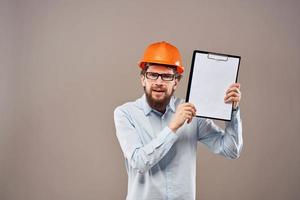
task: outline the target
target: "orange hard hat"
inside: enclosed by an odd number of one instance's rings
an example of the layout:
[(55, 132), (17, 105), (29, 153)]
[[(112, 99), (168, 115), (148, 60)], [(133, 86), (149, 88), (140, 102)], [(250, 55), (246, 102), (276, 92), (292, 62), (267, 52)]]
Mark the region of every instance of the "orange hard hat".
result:
[(143, 57), (139, 63), (139, 67), (143, 69), (145, 68), (146, 63), (153, 63), (158, 64), (169, 65), (175, 67), (176, 67), (177, 73), (182, 74), (184, 70), (184, 68), (182, 65), (181, 56), (179, 50), (174, 46), (164, 41), (160, 42), (157, 42), (149, 45), (146, 49), (144, 53)]

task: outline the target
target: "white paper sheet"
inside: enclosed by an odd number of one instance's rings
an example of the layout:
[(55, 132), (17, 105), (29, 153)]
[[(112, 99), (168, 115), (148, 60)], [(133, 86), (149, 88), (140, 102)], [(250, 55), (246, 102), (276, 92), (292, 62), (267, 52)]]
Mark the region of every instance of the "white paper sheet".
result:
[(235, 83), (238, 71), (240, 57), (221, 56), (214, 54), (195, 52), (194, 59), (194, 63), (192, 75), (192, 79), (190, 81), (190, 88), (189, 93), (187, 97), (189, 102), (193, 103), (196, 107), (197, 111), (197, 116), (218, 119), (227, 120), (231, 120), (232, 107), (232, 103), (225, 103), (224, 98), (227, 90), (231, 84)]

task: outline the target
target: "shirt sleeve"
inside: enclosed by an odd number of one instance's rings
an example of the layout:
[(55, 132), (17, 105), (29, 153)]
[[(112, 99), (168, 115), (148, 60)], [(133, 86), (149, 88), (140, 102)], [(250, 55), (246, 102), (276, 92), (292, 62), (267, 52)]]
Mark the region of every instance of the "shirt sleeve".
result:
[(242, 131), (242, 122), (240, 116), (240, 110), (239, 108), (235, 111), (233, 111), (231, 121), (225, 121), (225, 131), (219, 127), (210, 119), (200, 119), (198, 122), (198, 140), (203, 143), (214, 153), (223, 155), (227, 158), (234, 159), (238, 158), (242, 149), (243, 144)]
[(165, 127), (152, 141), (146, 144), (143, 144), (140, 139), (137, 130), (134, 125), (130, 119), (130, 116), (126, 112), (119, 108), (116, 108), (114, 112), (114, 119), (117, 137), (124, 155), (128, 161), (131, 167), (137, 170), (138, 172), (143, 174), (162, 159), (170, 149), (178, 137), (169, 127)]

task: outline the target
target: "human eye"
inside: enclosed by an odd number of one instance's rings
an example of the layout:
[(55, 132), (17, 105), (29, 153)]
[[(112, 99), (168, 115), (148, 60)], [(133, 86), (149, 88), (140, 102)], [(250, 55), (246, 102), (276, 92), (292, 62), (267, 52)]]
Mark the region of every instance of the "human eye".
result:
[(147, 72), (147, 77), (150, 79), (157, 79), (158, 77), (158, 73), (151, 72)]
[(163, 74), (161, 75), (163, 79), (169, 81), (173, 80), (174, 76), (174, 74)]

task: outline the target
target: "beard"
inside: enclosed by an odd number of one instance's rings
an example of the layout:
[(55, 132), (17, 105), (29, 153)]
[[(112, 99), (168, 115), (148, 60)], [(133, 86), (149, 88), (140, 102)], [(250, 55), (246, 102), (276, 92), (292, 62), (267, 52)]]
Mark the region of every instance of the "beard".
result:
[[(174, 93), (175, 89), (173, 87), (170, 94), (167, 93), (167, 89), (165, 89), (161, 87), (150, 88), (150, 91), (148, 91), (147, 92), (146, 87), (144, 87), (144, 93), (145, 91), (147, 101), (150, 107), (160, 112), (164, 113), (168, 104), (169, 104), (171, 98)], [(160, 98), (154, 98), (155, 94), (152, 94), (157, 92), (157, 91), (162, 94), (159, 94), (164, 96)]]

